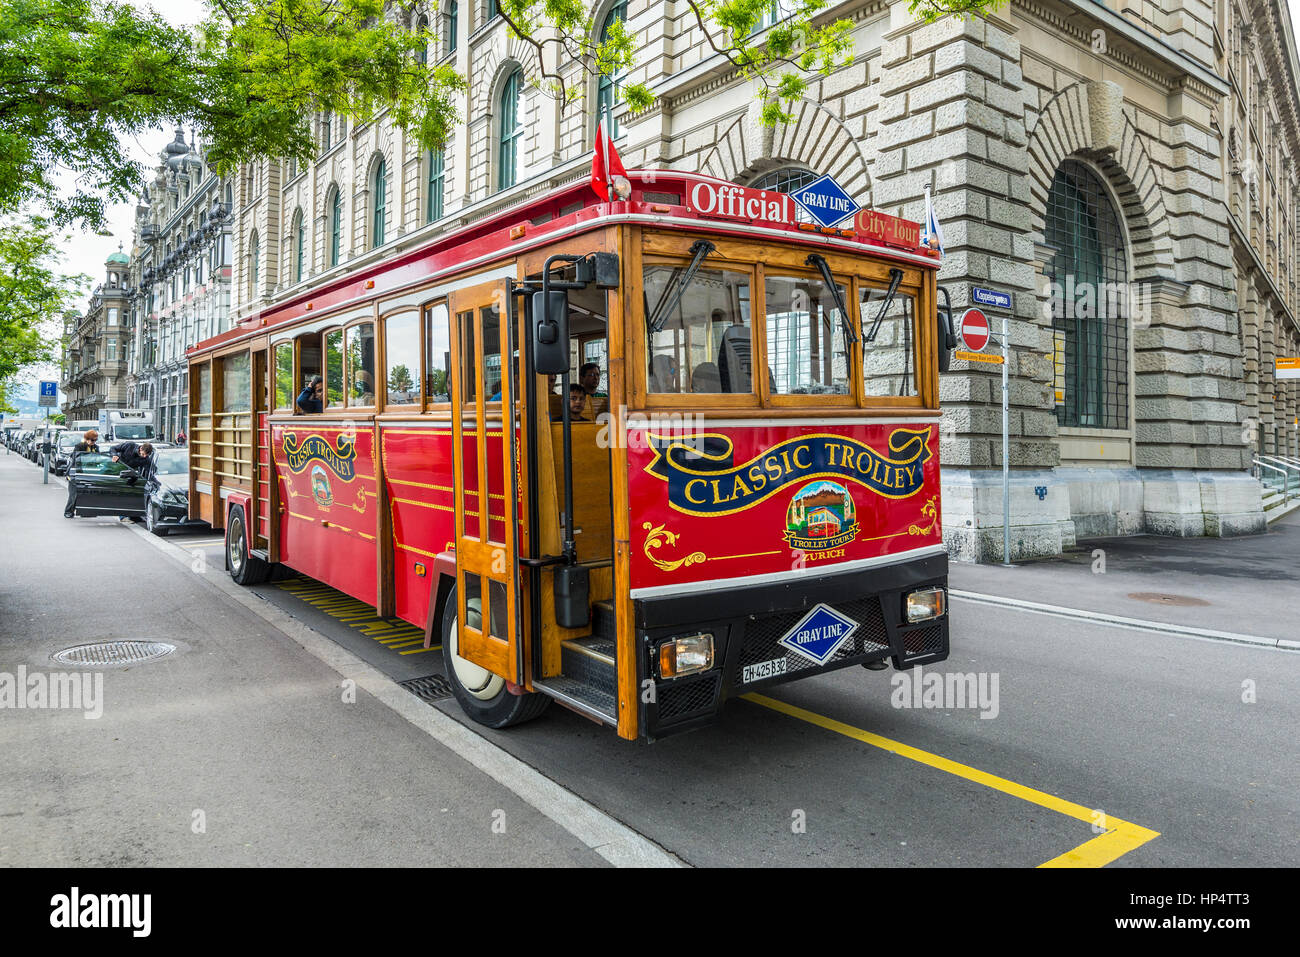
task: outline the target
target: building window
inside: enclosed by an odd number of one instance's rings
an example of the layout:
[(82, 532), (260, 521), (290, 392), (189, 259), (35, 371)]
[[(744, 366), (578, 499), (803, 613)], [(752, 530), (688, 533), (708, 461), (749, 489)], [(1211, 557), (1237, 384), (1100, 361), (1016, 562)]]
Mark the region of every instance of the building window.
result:
[(445, 177), (444, 168), (444, 154), (442, 150), (430, 150), (426, 161), (428, 170), (426, 216), (428, 222), (434, 222), (443, 217), (443, 202)]
[(428, 60), (428, 37), (429, 19), (423, 16), (419, 18), (416, 27), (416, 32), (420, 37), (422, 44), (417, 54), (417, 61), (421, 64), (427, 64)]
[(1053, 319), (1056, 410), (1060, 426), (1111, 429), (1129, 429), (1128, 293), (1127, 261), (1119, 218), (1101, 181), (1088, 167), (1075, 160), (1065, 160), (1056, 173), (1047, 201), (1045, 239), (1056, 250), (1046, 272)]
[(340, 260), (342, 225), (342, 200), (341, 191), (337, 185), (331, 187), (327, 197), (326, 205), (329, 212), (328, 240), (329, 244), (328, 255), (328, 267), (338, 266)]
[(295, 212), (293, 224), (293, 249), (295, 268), (295, 283), (301, 283), (304, 277), (305, 253), (305, 218), (300, 208)]
[(523, 76), (522, 69), (516, 69), (504, 83), (499, 101), (499, 117), (498, 190), (505, 190), (515, 185), (518, 180), (518, 150), (523, 131), (519, 116), (519, 102)]
[(328, 151), (332, 145), (332, 132), (333, 118), (331, 113), (327, 111), (323, 114), (321, 122), (321, 138), (322, 142), (321, 149), (322, 153)]
[(484, 23), (490, 22), (500, 14), (499, 6), (497, 0), (485, 0), (485, 12)]
[(119, 319), (119, 309), (111, 306), (107, 311), (107, 324), (110, 326), (117, 326)]
[(250, 298), (256, 298), (258, 289), (260, 246), (258, 236), (256, 232), (251, 235), (250, 246), (250, 275), (249, 294)]
[[(621, 87), (622, 71), (616, 71), (608, 76), (603, 74), (598, 78), (596, 103), (597, 107), (594, 129), (598, 130), (603, 118), (610, 116), (609, 133), (611, 138), (619, 137), (617, 122), (612, 115), (612, 110), (616, 102), (618, 91)], [(599, 34), (599, 42), (603, 43), (608, 40), (609, 31), (614, 22), (622, 22), (626, 20), (627, 5), (626, 0), (619, 0), (610, 9), (603, 21)]]
[(382, 157), (375, 166), (371, 184), (373, 192), (372, 237), (371, 248), (377, 247), (385, 243), (386, 211), (386, 166)]
[(446, 51), (449, 55), (457, 49), (458, 18), (458, 4), (456, 0), (452, 0), (447, 6), (445, 17), (446, 43)]
[[(765, 174), (750, 184), (750, 188), (789, 194), (810, 184), (819, 178), (819, 174), (799, 167), (784, 167)], [(793, 203), (796, 221), (801, 222), (812, 222), (811, 217), (797, 204)]]

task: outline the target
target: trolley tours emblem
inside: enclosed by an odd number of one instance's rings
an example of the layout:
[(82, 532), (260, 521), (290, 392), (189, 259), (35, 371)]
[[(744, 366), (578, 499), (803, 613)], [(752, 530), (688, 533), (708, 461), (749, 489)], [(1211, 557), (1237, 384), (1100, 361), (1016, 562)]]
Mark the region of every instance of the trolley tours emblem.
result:
[(792, 549), (819, 551), (838, 547), (846, 544), (855, 538), (859, 530), (853, 498), (845, 486), (835, 482), (818, 481), (802, 487), (792, 499), (787, 510), (785, 538)]

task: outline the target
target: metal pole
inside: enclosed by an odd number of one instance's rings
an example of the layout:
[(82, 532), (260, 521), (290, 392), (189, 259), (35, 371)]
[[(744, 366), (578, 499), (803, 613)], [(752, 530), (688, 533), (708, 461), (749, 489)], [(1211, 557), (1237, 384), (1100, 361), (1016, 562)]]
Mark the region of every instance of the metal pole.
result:
[(43, 484), (48, 484), (49, 472), (49, 412), (47, 406), (45, 417), (45, 428), (42, 440)]
[(1002, 344), (1003, 352), (1002, 375), (1002, 452), (1003, 492), (1002, 497), (1004, 534), (1004, 565), (1011, 566), (1010, 553), (1010, 514), (1009, 491), (1009, 354), (1008, 317), (1005, 313), (1002, 317)]

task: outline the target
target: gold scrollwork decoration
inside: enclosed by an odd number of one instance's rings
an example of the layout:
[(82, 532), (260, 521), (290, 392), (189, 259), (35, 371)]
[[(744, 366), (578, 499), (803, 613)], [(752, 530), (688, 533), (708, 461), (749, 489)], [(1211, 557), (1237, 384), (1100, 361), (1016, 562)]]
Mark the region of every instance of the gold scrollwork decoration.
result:
[(651, 551), (660, 549), (665, 543), (671, 546), (676, 545), (679, 536), (675, 533), (666, 530), (663, 525), (655, 526), (646, 521), (642, 528), (648, 532), (643, 548), (645, 555), (659, 569), (665, 571), (673, 571), (681, 567), (688, 567), (708, 560), (703, 552), (697, 551), (677, 560), (666, 560), (658, 557)]
[(931, 496), (922, 508), (922, 516), (929, 517), (930, 522), (923, 526), (911, 524), (908, 531), (910, 535), (928, 535), (934, 532), (938, 526), (938, 516), (935, 496)]
[(357, 503), (351, 503), (351, 507), (359, 513), (364, 513), (366, 509), (367, 496), (375, 497), (373, 493), (364, 488), (358, 488)]

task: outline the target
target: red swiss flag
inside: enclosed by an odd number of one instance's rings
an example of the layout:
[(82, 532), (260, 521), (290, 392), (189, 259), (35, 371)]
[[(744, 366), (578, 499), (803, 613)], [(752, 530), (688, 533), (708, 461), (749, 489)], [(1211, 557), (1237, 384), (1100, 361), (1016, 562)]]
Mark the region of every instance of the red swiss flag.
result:
[(592, 188), (605, 202), (610, 201), (610, 184), (615, 176), (627, 177), (626, 171), (612, 142), (605, 133), (602, 122), (598, 127), (591, 179)]

